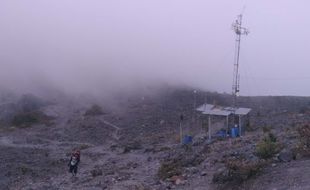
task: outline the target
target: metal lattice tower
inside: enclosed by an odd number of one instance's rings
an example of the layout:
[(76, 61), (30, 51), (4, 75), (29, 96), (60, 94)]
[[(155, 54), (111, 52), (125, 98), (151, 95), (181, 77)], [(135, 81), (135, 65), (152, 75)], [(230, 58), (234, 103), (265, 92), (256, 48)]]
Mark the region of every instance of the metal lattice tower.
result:
[(239, 15), (238, 15), (237, 19), (233, 25), (232, 24), (233, 29), (236, 34), (235, 51), (234, 67), (233, 80), (232, 90), (233, 100), (233, 108), (236, 109), (238, 105), (237, 104), (237, 98), (239, 91), (239, 84), (240, 80), (239, 69), (240, 48), (241, 38), (242, 35), (246, 35), (250, 32), (246, 28), (242, 27), (242, 14), (241, 14)]

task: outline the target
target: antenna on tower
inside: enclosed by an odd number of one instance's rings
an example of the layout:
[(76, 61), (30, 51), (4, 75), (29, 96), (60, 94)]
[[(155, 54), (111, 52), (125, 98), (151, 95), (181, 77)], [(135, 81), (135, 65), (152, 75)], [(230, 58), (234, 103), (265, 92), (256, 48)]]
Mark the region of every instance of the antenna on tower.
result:
[(239, 90), (240, 85), (239, 64), (240, 52), (241, 36), (243, 35), (247, 35), (249, 34), (249, 30), (246, 28), (242, 27), (242, 14), (240, 14), (239, 16), (238, 14), (236, 21), (233, 23), (232, 28), (234, 31), (236, 35), (235, 48), (234, 68), (233, 79), (232, 91), (233, 99), (233, 107), (235, 111), (237, 107), (237, 97), (239, 94), (240, 88)]

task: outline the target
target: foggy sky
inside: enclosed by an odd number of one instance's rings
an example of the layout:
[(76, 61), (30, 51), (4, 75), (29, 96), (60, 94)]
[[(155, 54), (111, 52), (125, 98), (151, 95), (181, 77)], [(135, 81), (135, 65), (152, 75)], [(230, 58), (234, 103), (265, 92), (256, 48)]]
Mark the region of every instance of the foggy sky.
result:
[(310, 96), (310, 90), (308, 86), (310, 80), (310, 22), (309, 1), (303, 0), (294, 1), (290, 0), (233, 0), (155, 0), (151, 1), (141, 0), (33, 0), (22, 1), (0, 0), (0, 86), (19, 91), (29, 91), (49, 87), (75, 93), (100, 93), (109, 91), (117, 92), (127, 89), (134, 89), (139, 86), (164, 84), (177, 85), (185, 85), (206, 90), (231, 93), (235, 36), (231, 26), (237, 15), (244, 12), (244, 26), (250, 29), (250, 34), (242, 38), (240, 66), (241, 80), (241, 95), (297, 95)]

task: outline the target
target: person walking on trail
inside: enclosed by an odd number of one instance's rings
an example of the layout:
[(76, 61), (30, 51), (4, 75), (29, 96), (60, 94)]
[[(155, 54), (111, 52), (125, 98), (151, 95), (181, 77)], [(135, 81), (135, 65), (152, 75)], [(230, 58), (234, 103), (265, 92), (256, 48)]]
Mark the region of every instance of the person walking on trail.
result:
[(71, 156), (70, 161), (68, 164), (69, 168), (69, 172), (72, 173), (72, 176), (76, 176), (78, 168), (78, 165), (80, 161), (80, 151), (78, 150), (74, 152), (73, 152)]

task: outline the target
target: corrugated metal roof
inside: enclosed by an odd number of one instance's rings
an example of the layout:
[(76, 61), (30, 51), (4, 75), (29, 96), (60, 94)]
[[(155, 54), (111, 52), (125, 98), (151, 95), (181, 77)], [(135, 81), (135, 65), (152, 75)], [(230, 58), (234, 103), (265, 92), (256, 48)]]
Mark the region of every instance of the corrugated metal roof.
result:
[(207, 110), (211, 110), (214, 106), (215, 107), (214, 105), (210, 104), (204, 104), (200, 106), (195, 110), (203, 112)]
[(229, 111), (223, 110), (215, 109), (213, 110), (209, 110), (202, 112), (202, 114), (213, 115), (223, 116), (227, 116), (231, 114), (231, 112)]
[(240, 115), (246, 115), (252, 110), (249, 108), (238, 108), (235, 112), (235, 114)]
[(252, 110), (249, 108), (239, 108), (235, 109), (231, 107), (223, 107), (217, 106), (210, 104), (204, 104), (200, 106), (195, 110), (202, 112), (202, 114), (213, 115), (223, 116), (227, 116), (233, 113), (235, 113), (237, 115), (246, 115)]

